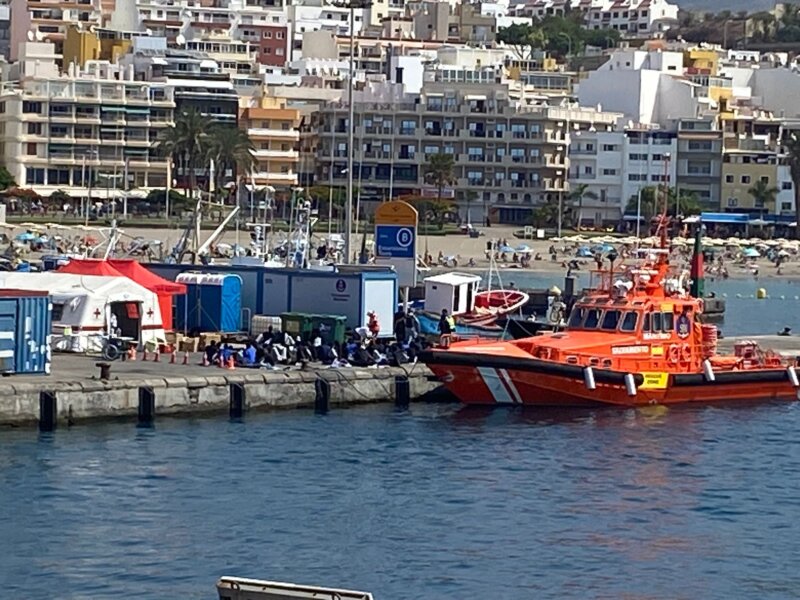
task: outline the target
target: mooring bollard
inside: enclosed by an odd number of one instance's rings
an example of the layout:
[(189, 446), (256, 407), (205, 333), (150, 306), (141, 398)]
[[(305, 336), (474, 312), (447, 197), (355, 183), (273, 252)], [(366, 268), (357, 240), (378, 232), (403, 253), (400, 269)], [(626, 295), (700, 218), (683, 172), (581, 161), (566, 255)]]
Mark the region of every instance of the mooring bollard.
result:
[(328, 412), (330, 396), (330, 382), (320, 377), (315, 380), (315, 412), (319, 414), (324, 414)]
[(40, 402), (40, 407), (39, 430), (43, 432), (50, 432), (56, 430), (57, 418), (57, 402), (56, 393), (52, 391), (41, 391), (39, 396)]
[(240, 383), (231, 383), (229, 387), (230, 395), (230, 403), (229, 414), (231, 419), (239, 419), (243, 417), (245, 411), (246, 399), (246, 395), (244, 385)]
[(103, 362), (99, 362), (95, 365), (100, 368), (100, 380), (109, 380), (111, 377), (110, 373), (111, 369), (110, 363)]
[(410, 383), (407, 376), (403, 375), (399, 375), (395, 377), (395, 404), (399, 407), (408, 407), (410, 400)]
[(138, 410), (138, 425), (150, 425), (154, 421), (155, 413), (155, 393), (152, 387), (139, 387)]

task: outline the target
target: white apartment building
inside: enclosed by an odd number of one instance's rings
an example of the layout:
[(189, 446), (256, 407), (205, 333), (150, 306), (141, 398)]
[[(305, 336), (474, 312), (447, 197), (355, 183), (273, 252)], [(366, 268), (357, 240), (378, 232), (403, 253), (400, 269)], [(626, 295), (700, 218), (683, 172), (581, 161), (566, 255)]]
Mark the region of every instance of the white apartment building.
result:
[[(297, 60), (302, 57), (303, 37), (305, 33), (323, 30), (330, 32), (333, 36), (350, 37), (350, 9), (325, 3), (321, 0), (304, 0), (303, 4), (293, 4), (287, 7), (287, 18), (290, 25), (291, 55), (291, 60)], [(365, 9), (357, 8), (354, 12), (354, 27), (356, 36), (361, 32), (365, 21)]]
[(619, 31), (624, 37), (649, 36), (654, 33), (663, 32), (678, 24), (678, 6), (665, 0), (535, 0), (515, 8), (515, 14), (539, 19), (552, 15), (563, 15), (567, 9), (579, 10), (584, 13), (584, 27), (592, 29), (611, 29)]
[(622, 218), (632, 197), (636, 197), (641, 189), (666, 183), (675, 186), (677, 169), (677, 134), (673, 132), (640, 128), (631, 128), (626, 130), (593, 130), (574, 132), (570, 137), (570, 160), (569, 181), (572, 189), (585, 184), (587, 193), (583, 200), (581, 220), (584, 225), (615, 224)]
[(28, 43), (21, 46), (20, 83), (6, 83), (0, 95), (0, 155), (4, 164), (21, 187), (31, 188), (44, 197), (60, 189), (74, 197), (121, 198), (125, 189), (146, 193), (149, 189), (166, 187), (168, 178), (167, 161), (156, 151), (156, 143), (161, 131), (173, 123), (174, 103), (172, 91), (163, 84), (134, 80), (130, 72), (103, 61), (90, 61), (85, 70), (58, 76), (54, 62), (47, 71), (35, 56), (45, 54), (40, 47), (52, 45)]
[(679, 52), (624, 50), (614, 52), (609, 61), (581, 81), (578, 90), (578, 98), (581, 105), (602, 106), (603, 109), (622, 113), (626, 121), (648, 125), (652, 124), (670, 128), (683, 118), (694, 118), (705, 112), (713, 103), (708, 94), (708, 87), (683, 78), (683, 55)]

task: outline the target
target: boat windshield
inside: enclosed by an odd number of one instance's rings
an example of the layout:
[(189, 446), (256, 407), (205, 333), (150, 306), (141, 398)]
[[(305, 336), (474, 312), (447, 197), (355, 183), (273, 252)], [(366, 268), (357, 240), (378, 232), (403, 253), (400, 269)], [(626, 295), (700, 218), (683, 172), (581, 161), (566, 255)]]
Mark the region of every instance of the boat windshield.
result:
[(611, 331), (616, 330), (619, 322), (620, 316), (620, 310), (607, 310), (604, 315), (602, 323), (601, 329)]
[(638, 312), (634, 311), (626, 311), (624, 316), (620, 325), (620, 331), (625, 332), (635, 332), (638, 322)]
[(585, 307), (575, 306), (569, 318), (568, 327), (574, 329), (580, 328), (584, 319), (586, 311)]
[(598, 309), (588, 309), (586, 317), (583, 327), (586, 329), (596, 329), (600, 321), (602, 310)]

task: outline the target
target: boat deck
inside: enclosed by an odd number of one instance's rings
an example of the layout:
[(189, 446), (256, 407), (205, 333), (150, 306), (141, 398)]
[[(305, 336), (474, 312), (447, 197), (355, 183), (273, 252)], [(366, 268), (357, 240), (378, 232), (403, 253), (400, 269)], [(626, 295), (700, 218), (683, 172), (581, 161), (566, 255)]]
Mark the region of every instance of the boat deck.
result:
[(762, 336), (737, 336), (727, 337), (719, 340), (719, 353), (732, 353), (735, 345), (738, 341), (752, 340), (758, 342), (761, 347), (765, 349), (770, 349), (778, 353), (787, 358), (800, 357), (800, 336), (760, 335)]

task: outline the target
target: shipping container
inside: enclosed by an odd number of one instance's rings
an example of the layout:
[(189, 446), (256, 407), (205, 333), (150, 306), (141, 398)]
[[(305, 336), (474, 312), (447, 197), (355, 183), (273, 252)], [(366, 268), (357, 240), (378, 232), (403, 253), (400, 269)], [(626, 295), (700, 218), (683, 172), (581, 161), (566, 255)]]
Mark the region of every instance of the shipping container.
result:
[(13, 289), (0, 289), (0, 373), (7, 374), (50, 374), (51, 352), (51, 327), (52, 305), (48, 292)]

